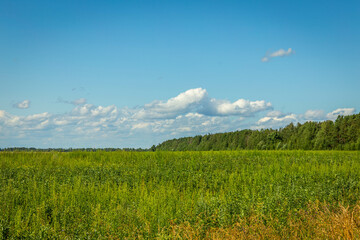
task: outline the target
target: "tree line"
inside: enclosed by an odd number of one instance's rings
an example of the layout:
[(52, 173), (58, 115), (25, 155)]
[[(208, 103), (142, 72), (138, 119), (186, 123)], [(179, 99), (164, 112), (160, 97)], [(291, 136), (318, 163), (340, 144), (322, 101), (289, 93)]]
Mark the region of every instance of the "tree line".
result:
[(285, 127), (278, 129), (244, 130), (232, 132), (211, 134), (168, 140), (154, 147), (150, 150), (184, 151), (232, 150), (250, 149), (269, 150), (293, 149), (312, 150), (360, 150), (360, 113), (347, 116), (340, 116), (334, 121), (329, 120), (321, 122), (308, 121), (302, 124), (300, 123), (295, 124), (291, 123)]

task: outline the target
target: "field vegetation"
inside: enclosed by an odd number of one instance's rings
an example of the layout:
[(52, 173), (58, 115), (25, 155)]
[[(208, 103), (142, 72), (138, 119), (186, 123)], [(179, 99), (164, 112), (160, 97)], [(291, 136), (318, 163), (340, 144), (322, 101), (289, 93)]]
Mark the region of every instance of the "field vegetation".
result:
[(127, 152), (123, 151), (107, 152), (80, 152), (0, 152), (0, 239), (168, 239), (321, 239), (345, 239), (360, 238), (360, 211), (359, 207), (360, 181), (360, 151), (237, 151), (189, 152)]

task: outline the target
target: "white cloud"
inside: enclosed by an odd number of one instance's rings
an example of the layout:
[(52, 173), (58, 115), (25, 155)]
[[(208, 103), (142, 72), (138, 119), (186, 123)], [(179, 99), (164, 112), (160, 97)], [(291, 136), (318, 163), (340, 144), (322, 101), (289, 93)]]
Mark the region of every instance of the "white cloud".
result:
[(0, 110), (0, 119), (5, 117), (6, 113), (4, 110)]
[(81, 105), (86, 103), (88, 101), (84, 98), (80, 98), (72, 101), (70, 102), (74, 105)]
[(140, 123), (134, 124), (131, 129), (133, 130), (136, 129), (142, 129), (147, 127), (151, 124), (150, 123), (142, 122)]
[(87, 99), (86, 98), (82, 98), (76, 99), (72, 101), (64, 100), (64, 99), (60, 97), (59, 96), (57, 100), (59, 103), (63, 103), (75, 105), (77, 106), (78, 105), (83, 105), (87, 103)]
[(243, 99), (240, 99), (232, 103), (230, 101), (224, 100), (210, 99), (204, 106), (202, 112), (207, 115), (218, 115), (222, 116), (237, 115), (250, 115), (254, 113), (271, 109), (272, 107), (271, 103), (266, 102), (262, 100), (260, 101), (251, 101)]
[(13, 107), (21, 109), (26, 109), (30, 107), (30, 100), (25, 100), (21, 102), (19, 102), (13, 105)]
[(267, 53), (261, 60), (263, 62), (268, 62), (271, 58), (278, 57), (288, 56), (295, 53), (295, 51), (291, 49), (293, 48), (288, 48), (288, 50), (280, 49), (276, 51), (271, 53)]
[(326, 114), (323, 110), (308, 110), (303, 114), (295, 114), (293, 113), (285, 114), (279, 111), (272, 111), (267, 113), (266, 116), (258, 120), (255, 125), (252, 126), (253, 129), (270, 128), (276, 128), (283, 127), (292, 122), (294, 123), (298, 122), (303, 123), (307, 121), (318, 121), (333, 120), (333, 121), (337, 119), (338, 115), (342, 115), (344, 116), (348, 115), (355, 114), (355, 108), (340, 108)]
[(65, 119), (56, 119), (56, 117), (53, 121), (54, 124), (59, 126), (66, 125), (70, 122), (69, 121)]
[(270, 57), (277, 57), (286, 56), (294, 53), (294, 51), (290, 48), (289, 47), (287, 51), (286, 51), (283, 49), (281, 49), (270, 54)]
[(226, 116), (243, 115), (248, 116), (254, 114), (254, 113), (271, 109), (271, 103), (262, 100), (258, 101), (253, 101), (242, 99), (237, 100), (233, 103), (227, 100), (220, 100), (208, 97), (207, 90), (200, 88), (191, 89), (178, 95), (177, 97), (172, 98), (165, 102), (163, 101), (155, 101), (149, 104), (147, 104), (135, 114), (137, 118), (148, 119), (154, 118), (160, 119), (173, 118), (180, 115), (188, 113), (198, 113), (210, 116)]
[(145, 104), (143, 108), (136, 113), (136, 118), (172, 118), (184, 113), (192, 111), (196, 111), (196, 108), (200, 106), (202, 101), (206, 101), (207, 95), (207, 90), (200, 88), (191, 89), (179, 94), (179, 95), (166, 101), (167, 102), (161, 101), (155, 101), (149, 104)]
[(252, 127), (256, 129), (267, 128), (278, 128), (286, 125), (292, 122), (296, 122), (299, 120), (298, 119), (297, 115), (292, 113), (290, 114), (284, 114), (279, 111), (271, 111), (273, 112), (269, 112), (266, 116), (262, 118), (257, 121), (257, 125), (256, 125)]
[[(12, 143), (22, 146), (49, 147), (102, 147), (106, 146), (121, 147), (143, 146), (148, 147), (159, 142), (176, 137), (188, 136), (211, 133), (233, 131), (251, 127), (256, 129), (263, 128), (276, 128), (283, 127), (291, 122), (301, 122), (313, 120), (336, 119), (338, 114), (346, 115), (354, 113), (356, 109), (350, 108), (338, 109), (326, 115), (322, 110), (308, 110), (304, 114), (284, 113), (272, 109), (271, 103), (263, 100), (252, 100), (239, 99), (233, 102), (227, 100), (210, 98), (206, 90), (201, 88), (196, 88), (184, 92), (170, 99), (161, 101), (154, 101), (141, 107), (133, 108), (119, 108), (114, 105), (106, 106), (98, 106), (88, 103), (84, 100), (78, 101), (70, 112), (59, 114), (52, 114), (47, 112), (22, 116), (13, 115), (0, 109), (0, 147), (5, 147)], [(267, 112), (267, 114), (259, 119), (256, 119), (256, 113)]]
[(282, 117), (286, 115), (287, 114), (282, 113), (281, 111), (275, 110), (273, 111), (271, 111), (266, 114), (267, 117)]
[(25, 117), (24, 120), (30, 120), (28, 121), (35, 120), (42, 120), (50, 117), (51, 115), (49, 113), (45, 112), (43, 113), (30, 115)]
[(301, 117), (302, 119), (307, 120), (315, 120), (319, 121), (324, 120), (325, 116), (325, 112), (322, 110), (307, 110)]
[(339, 115), (346, 116), (346, 115), (350, 115), (355, 113), (355, 108), (339, 108), (331, 112), (326, 115), (327, 119), (334, 120), (336, 120)]

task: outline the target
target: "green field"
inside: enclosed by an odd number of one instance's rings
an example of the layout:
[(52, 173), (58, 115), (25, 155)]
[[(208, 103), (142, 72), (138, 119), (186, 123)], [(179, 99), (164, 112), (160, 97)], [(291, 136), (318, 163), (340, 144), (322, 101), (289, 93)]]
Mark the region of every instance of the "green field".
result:
[[(350, 233), (342, 232), (338, 234), (350, 234), (354, 238), (359, 238), (360, 218), (357, 210), (360, 198), (360, 152), (320, 151), (230, 151), (208, 152), (99, 152), (90, 153), (86, 152), (71, 152), (67, 153), (53, 152), (0, 152), (0, 239), (32, 238), (87, 239), (130, 239), (219, 238), (240, 236), (271, 237), (288, 238), (295, 235), (301, 238), (308, 238), (319, 229), (322, 222), (329, 220), (328, 225), (337, 218), (352, 212), (353, 226)], [(324, 234), (330, 234), (326, 229), (324, 224)], [(308, 221), (315, 221), (312, 226)]]

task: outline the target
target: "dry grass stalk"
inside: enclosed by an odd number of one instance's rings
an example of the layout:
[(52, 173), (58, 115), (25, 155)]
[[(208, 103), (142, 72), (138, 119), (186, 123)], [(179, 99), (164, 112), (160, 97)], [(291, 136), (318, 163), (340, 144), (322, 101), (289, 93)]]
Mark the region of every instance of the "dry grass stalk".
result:
[(201, 239), (208, 239), (219, 240), (226, 239), (230, 240), (245, 239), (336, 239), (360, 239), (360, 206), (358, 203), (355, 207), (343, 206), (340, 202), (337, 207), (331, 206), (325, 203), (316, 202), (308, 205), (308, 207), (288, 216), (287, 226), (279, 226), (279, 222), (275, 219), (265, 219), (260, 216), (254, 215), (248, 218), (241, 219), (231, 226), (227, 227), (203, 229), (201, 225), (192, 226), (188, 222), (176, 225), (172, 225), (171, 230), (172, 239), (190, 239), (194, 240)]

